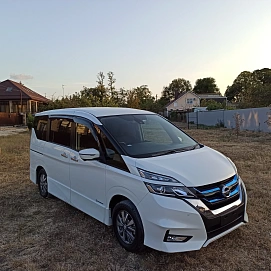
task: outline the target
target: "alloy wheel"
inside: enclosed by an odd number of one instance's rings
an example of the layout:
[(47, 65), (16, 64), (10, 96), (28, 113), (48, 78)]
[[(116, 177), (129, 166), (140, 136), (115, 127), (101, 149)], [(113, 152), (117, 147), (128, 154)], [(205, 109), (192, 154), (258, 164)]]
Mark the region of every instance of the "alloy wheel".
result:
[(117, 230), (120, 237), (126, 244), (131, 244), (134, 242), (136, 233), (136, 226), (134, 221), (131, 215), (125, 210), (120, 210), (117, 216)]

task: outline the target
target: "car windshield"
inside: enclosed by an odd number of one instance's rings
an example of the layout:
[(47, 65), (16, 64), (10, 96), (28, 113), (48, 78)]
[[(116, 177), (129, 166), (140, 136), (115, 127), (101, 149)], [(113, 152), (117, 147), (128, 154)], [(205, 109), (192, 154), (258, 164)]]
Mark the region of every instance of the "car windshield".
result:
[(105, 128), (124, 150), (129, 156), (141, 158), (163, 155), (191, 150), (199, 147), (198, 143), (169, 122), (160, 116), (155, 114), (134, 115), (125, 115), (101, 117), (99, 119)]

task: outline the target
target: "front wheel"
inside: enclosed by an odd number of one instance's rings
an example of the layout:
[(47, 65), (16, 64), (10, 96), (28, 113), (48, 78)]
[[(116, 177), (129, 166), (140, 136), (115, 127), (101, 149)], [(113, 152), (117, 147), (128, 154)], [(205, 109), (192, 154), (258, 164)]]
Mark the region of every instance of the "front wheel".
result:
[(144, 246), (144, 231), (141, 219), (138, 212), (136, 208), (132, 202), (128, 200), (125, 200), (120, 202), (114, 207), (112, 216), (113, 222), (113, 226), (114, 232), (118, 241), (121, 245), (123, 247), (128, 251), (133, 252), (139, 252), (143, 250)]
[(49, 196), (48, 189), (47, 175), (45, 170), (43, 169), (41, 169), (38, 173), (38, 186), (40, 194), (42, 197), (47, 198)]

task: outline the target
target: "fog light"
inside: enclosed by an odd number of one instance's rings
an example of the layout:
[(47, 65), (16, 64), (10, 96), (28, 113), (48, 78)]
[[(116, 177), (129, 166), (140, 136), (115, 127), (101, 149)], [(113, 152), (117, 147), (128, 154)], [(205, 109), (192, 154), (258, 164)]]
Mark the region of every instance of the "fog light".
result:
[(192, 238), (192, 236), (187, 236), (179, 235), (169, 234), (169, 229), (166, 233), (163, 241), (166, 242), (186, 242)]

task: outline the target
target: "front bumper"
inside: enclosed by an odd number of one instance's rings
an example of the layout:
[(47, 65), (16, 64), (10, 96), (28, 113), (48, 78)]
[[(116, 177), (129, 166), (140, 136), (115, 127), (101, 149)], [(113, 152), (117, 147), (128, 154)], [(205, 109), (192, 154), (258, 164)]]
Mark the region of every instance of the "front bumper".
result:
[[(241, 189), (240, 198), (235, 202), (214, 211), (209, 210), (200, 200), (192, 199), (183, 200), (174, 198), (156, 195), (151, 193), (146, 196), (139, 205), (138, 209), (141, 216), (144, 229), (145, 237), (144, 241), (145, 245), (157, 250), (165, 252), (179, 252), (197, 250), (208, 245), (210, 243), (248, 222), (246, 211), (246, 192), (243, 183)], [(192, 237), (185, 242), (165, 242), (165, 234), (179, 235)]]

